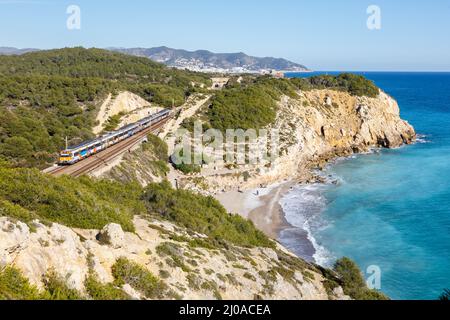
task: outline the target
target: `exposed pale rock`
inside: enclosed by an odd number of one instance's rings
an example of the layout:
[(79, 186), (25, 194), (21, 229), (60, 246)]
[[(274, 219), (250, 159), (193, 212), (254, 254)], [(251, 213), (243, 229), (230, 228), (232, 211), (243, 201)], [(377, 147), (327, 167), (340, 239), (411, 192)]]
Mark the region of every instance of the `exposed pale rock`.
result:
[(131, 287), (129, 284), (126, 284), (122, 286), (122, 290), (129, 296), (131, 300), (142, 300), (142, 295)]
[[(249, 189), (293, 178), (293, 173), (297, 173), (296, 178), (302, 181), (312, 181), (311, 168), (324, 166), (330, 160), (336, 157), (349, 155), (355, 152), (366, 152), (372, 147), (385, 147), (392, 148), (411, 143), (415, 140), (416, 135), (413, 127), (400, 118), (400, 112), (397, 102), (385, 93), (380, 91), (379, 97), (373, 98), (352, 96), (348, 93), (330, 90), (312, 90), (299, 93), (299, 98), (282, 97), (279, 102), (277, 118), (273, 128), (278, 129), (280, 139), (279, 148), (280, 156), (268, 167), (261, 163), (251, 168), (240, 168), (220, 174), (214, 172), (210, 173), (205, 170), (202, 174), (209, 189), (201, 193), (210, 194), (234, 189), (238, 186), (242, 189)], [(195, 183), (187, 178), (179, 183), (185, 188), (197, 190)], [(242, 174), (245, 170), (250, 176), (246, 181), (242, 181)]]
[[(295, 270), (292, 279), (285, 278), (278, 274), (268, 284), (264, 275), (281, 263), (275, 250), (267, 248), (246, 249), (233, 247), (228, 248), (227, 253), (223, 250), (208, 250), (204, 248), (191, 248), (188, 243), (176, 242), (167, 239), (165, 234), (160, 232), (160, 228), (180, 236), (189, 237), (188, 233), (166, 221), (151, 221), (136, 216), (134, 220), (135, 233), (124, 232), (124, 240), (120, 248), (116, 248), (111, 245), (100, 243), (96, 238), (95, 230), (75, 231), (55, 223), (50, 227), (37, 223), (36, 232), (30, 233), (26, 224), (10, 221), (6, 218), (0, 218), (0, 240), (3, 260), (16, 267), (34, 284), (42, 288), (42, 276), (53, 269), (69, 286), (85, 294), (84, 282), (91, 269), (102, 283), (110, 283), (115, 280), (112, 275), (112, 267), (119, 258), (123, 257), (138, 264), (155, 275), (159, 274), (162, 269), (171, 275), (163, 280), (169, 289), (187, 299), (215, 299), (218, 292), (223, 299), (237, 299), (250, 300), (257, 296), (266, 299), (342, 299), (346, 297), (336, 295), (328, 296), (323, 284), (324, 276), (312, 266), (310, 272), (314, 279), (307, 279), (301, 270)], [(196, 272), (185, 272), (180, 268), (168, 263), (168, 257), (157, 253), (157, 246), (169, 241), (176, 248), (173, 252)], [(144, 299), (141, 293), (128, 285), (121, 287), (132, 299)], [(205, 281), (216, 284), (217, 291), (200, 288)], [(291, 255), (284, 247), (277, 245), (277, 250)], [(186, 261), (194, 258), (198, 266), (193, 266)], [(193, 282), (199, 283), (200, 287), (192, 287)], [(237, 260), (229, 259), (231, 253)], [(17, 250), (4, 250), (17, 247)]]
[(105, 226), (98, 235), (98, 240), (102, 243), (111, 245), (114, 248), (119, 248), (123, 246), (125, 236), (121, 226), (118, 224), (112, 223)]

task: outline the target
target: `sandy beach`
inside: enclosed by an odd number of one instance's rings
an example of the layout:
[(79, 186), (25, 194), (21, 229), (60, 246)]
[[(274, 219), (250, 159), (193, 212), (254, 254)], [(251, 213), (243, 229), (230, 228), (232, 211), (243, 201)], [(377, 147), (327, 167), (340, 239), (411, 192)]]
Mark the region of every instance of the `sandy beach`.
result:
[(264, 188), (260, 188), (242, 191), (235, 190), (218, 194), (215, 196), (229, 212), (238, 214), (251, 220), (259, 230), (263, 231), (266, 235), (280, 242), (294, 253), (308, 261), (314, 262), (315, 249), (308, 236), (308, 233), (302, 229), (291, 225), (286, 219), (280, 201), (298, 182), (294, 180), (290, 180), (268, 186)]
[(256, 227), (261, 230), (273, 239), (278, 239), (281, 230), (291, 227), (285, 219), (279, 200), (297, 183), (294, 180), (270, 185), (264, 188), (260, 188), (243, 191), (235, 190), (218, 194), (215, 196), (224, 206), (229, 212), (238, 214), (253, 221)]

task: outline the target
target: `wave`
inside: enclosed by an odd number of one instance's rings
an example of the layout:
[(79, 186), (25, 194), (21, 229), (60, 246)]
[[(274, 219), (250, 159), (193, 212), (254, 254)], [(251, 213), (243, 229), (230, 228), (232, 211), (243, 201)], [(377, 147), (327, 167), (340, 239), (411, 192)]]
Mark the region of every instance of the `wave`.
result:
[[(362, 153), (337, 158), (329, 162), (323, 171), (317, 170), (314, 173), (322, 178), (324, 182), (307, 185), (300, 185), (296, 186), (279, 201), (287, 221), (291, 225), (298, 230), (286, 230), (285, 234), (281, 233), (280, 240), (284, 245), (298, 255), (306, 259), (325, 267), (329, 267), (337, 258), (328, 250), (322, 245), (314, 235), (320, 234), (323, 230), (332, 226), (332, 221), (328, 221), (323, 215), (328, 204), (324, 194), (328, 189), (334, 186), (347, 184), (342, 177), (335, 174), (333, 169), (337, 164), (366, 155), (377, 154), (381, 153), (383, 149), (374, 147)], [(417, 136), (417, 143), (430, 143), (426, 135), (418, 135)], [(298, 244), (299, 241), (308, 241), (310, 244)], [(313, 248), (312, 253), (308, 250), (303, 249), (309, 246)]]
[[(284, 212), (286, 220), (294, 227), (302, 230), (306, 232), (306, 237), (314, 249), (314, 253), (312, 255), (312, 259), (318, 264), (324, 266), (328, 266), (334, 259), (330, 252), (318, 243), (313, 234), (317, 231), (328, 227), (328, 223), (323, 220), (321, 216), (327, 205), (327, 202), (323, 195), (323, 191), (327, 188), (327, 183), (321, 184), (301, 185), (293, 187), (291, 191), (280, 200), (280, 204)], [(304, 239), (282, 237), (281, 241), (289, 248), (297, 248), (299, 245), (292, 242), (296, 241), (300, 241)], [(325, 180), (333, 180), (333, 176), (327, 176)], [(303, 257), (309, 260), (310, 257)], [(294, 252), (298, 254), (299, 252)]]
[(421, 144), (432, 143), (430, 142), (432, 141), (427, 139), (428, 135), (421, 134), (417, 134), (416, 141), (416, 143)]

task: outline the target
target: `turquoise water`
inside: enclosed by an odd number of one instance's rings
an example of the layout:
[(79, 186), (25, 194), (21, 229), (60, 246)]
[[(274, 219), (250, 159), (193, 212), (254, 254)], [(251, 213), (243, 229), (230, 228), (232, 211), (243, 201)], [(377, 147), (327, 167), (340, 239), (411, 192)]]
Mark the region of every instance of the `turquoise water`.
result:
[[(296, 188), (281, 201), (289, 222), (295, 226), (307, 230), (316, 251), (314, 257), (317, 262), (326, 265), (331, 265), (336, 258), (347, 256), (356, 261), (363, 271), (373, 264), (381, 268), (381, 290), (394, 299), (435, 299), (442, 293), (444, 288), (450, 288), (450, 80), (450, 73), (364, 73), (365, 76), (375, 81), (378, 86), (398, 100), (402, 113), (402, 117), (412, 124), (420, 136), (417, 144), (393, 150), (385, 150), (367, 155), (359, 155), (351, 159), (339, 160), (328, 168), (327, 174), (340, 182), (336, 185), (330, 184)], [(281, 241), (301, 255), (304, 253), (293, 243), (291, 236), (281, 234)]]

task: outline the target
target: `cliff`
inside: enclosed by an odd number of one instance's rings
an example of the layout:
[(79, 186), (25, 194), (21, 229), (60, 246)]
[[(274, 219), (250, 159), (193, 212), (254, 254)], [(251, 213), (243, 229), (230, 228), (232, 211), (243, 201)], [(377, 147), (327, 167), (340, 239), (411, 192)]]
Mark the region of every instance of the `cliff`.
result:
[[(72, 297), (92, 299), (98, 298), (109, 299), (119, 296), (103, 295), (106, 287), (110, 293), (113, 289), (121, 292), (120, 297), (127, 299), (319, 299), (348, 299), (330, 272), (296, 258), (279, 245), (274, 248), (246, 248), (235, 246), (224, 248), (207, 248), (193, 245), (193, 240), (200, 241), (204, 236), (179, 227), (166, 221), (156, 220), (147, 216), (141, 216), (134, 219), (135, 233), (124, 232), (118, 224), (110, 224), (101, 230), (87, 230), (71, 228), (58, 224), (45, 225), (36, 220), (29, 225), (4, 217), (0, 217), (0, 266), (14, 266), (38, 290), (48, 290), (46, 279), (50, 274), (65, 289), (60, 291), (73, 291)], [(6, 267), (2, 267), (0, 271), (0, 275)], [(5, 293), (0, 290), (0, 296)], [(19, 286), (15, 285), (16, 292)]]
[[(212, 195), (225, 190), (250, 188), (292, 178), (304, 182), (315, 181), (314, 169), (323, 167), (330, 159), (379, 147), (393, 148), (415, 141), (414, 129), (400, 118), (399, 106), (393, 99), (381, 91), (372, 97), (354, 95), (344, 90), (310, 89), (281, 94), (276, 101), (274, 120), (267, 128), (279, 130), (281, 156), (271, 163), (237, 166), (204, 166), (198, 174), (186, 175), (172, 168), (168, 176), (172, 183), (176, 180), (181, 188), (196, 191), (172, 190), (168, 184), (152, 184), (146, 188), (140, 187), (162, 179), (168, 172), (166, 161), (174, 149), (155, 137), (138, 149), (124, 157), (119, 165), (103, 175), (111, 180), (63, 178), (53, 178), (34, 170), (13, 168), (0, 164), (0, 297), (16, 298), (25, 292), (37, 292), (32, 298), (109, 299), (350, 299), (344, 292), (346, 285), (338, 273), (307, 262), (294, 256), (275, 241), (268, 239), (248, 221), (230, 214), (213, 198), (197, 195)], [(174, 132), (191, 118), (205, 118), (205, 109), (210, 109), (211, 95), (195, 95), (176, 110), (176, 115), (160, 134), (169, 142), (175, 142)], [(132, 94), (124, 92), (114, 100), (110, 98), (104, 103), (103, 122), (125, 110), (131, 113), (148, 108), (147, 104)], [(385, 298), (376, 292), (368, 292), (362, 280), (362, 297)], [(261, 90), (271, 88), (268, 83)], [(61, 297), (58, 292), (67, 293)]]
[(312, 181), (316, 179), (311, 169), (323, 167), (329, 160), (337, 157), (366, 152), (370, 149), (380, 147), (393, 148), (412, 143), (416, 136), (414, 128), (401, 118), (398, 104), (393, 98), (381, 91), (379, 95), (374, 98), (353, 96), (347, 92), (331, 90), (312, 90), (299, 92), (297, 97), (293, 98), (283, 95), (278, 103), (276, 121), (270, 128), (278, 129), (280, 134), (280, 155), (270, 167), (263, 163), (255, 166), (245, 166), (228, 169), (224, 167), (206, 168), (202, 170), (202, 187), (195, 184), (199, 180), (188, 176), (178, 180), (186, 187), (202, 192), (213, 193), (230, 190), (235, 188), (246, 189), (294, 178), (304, 182)]

